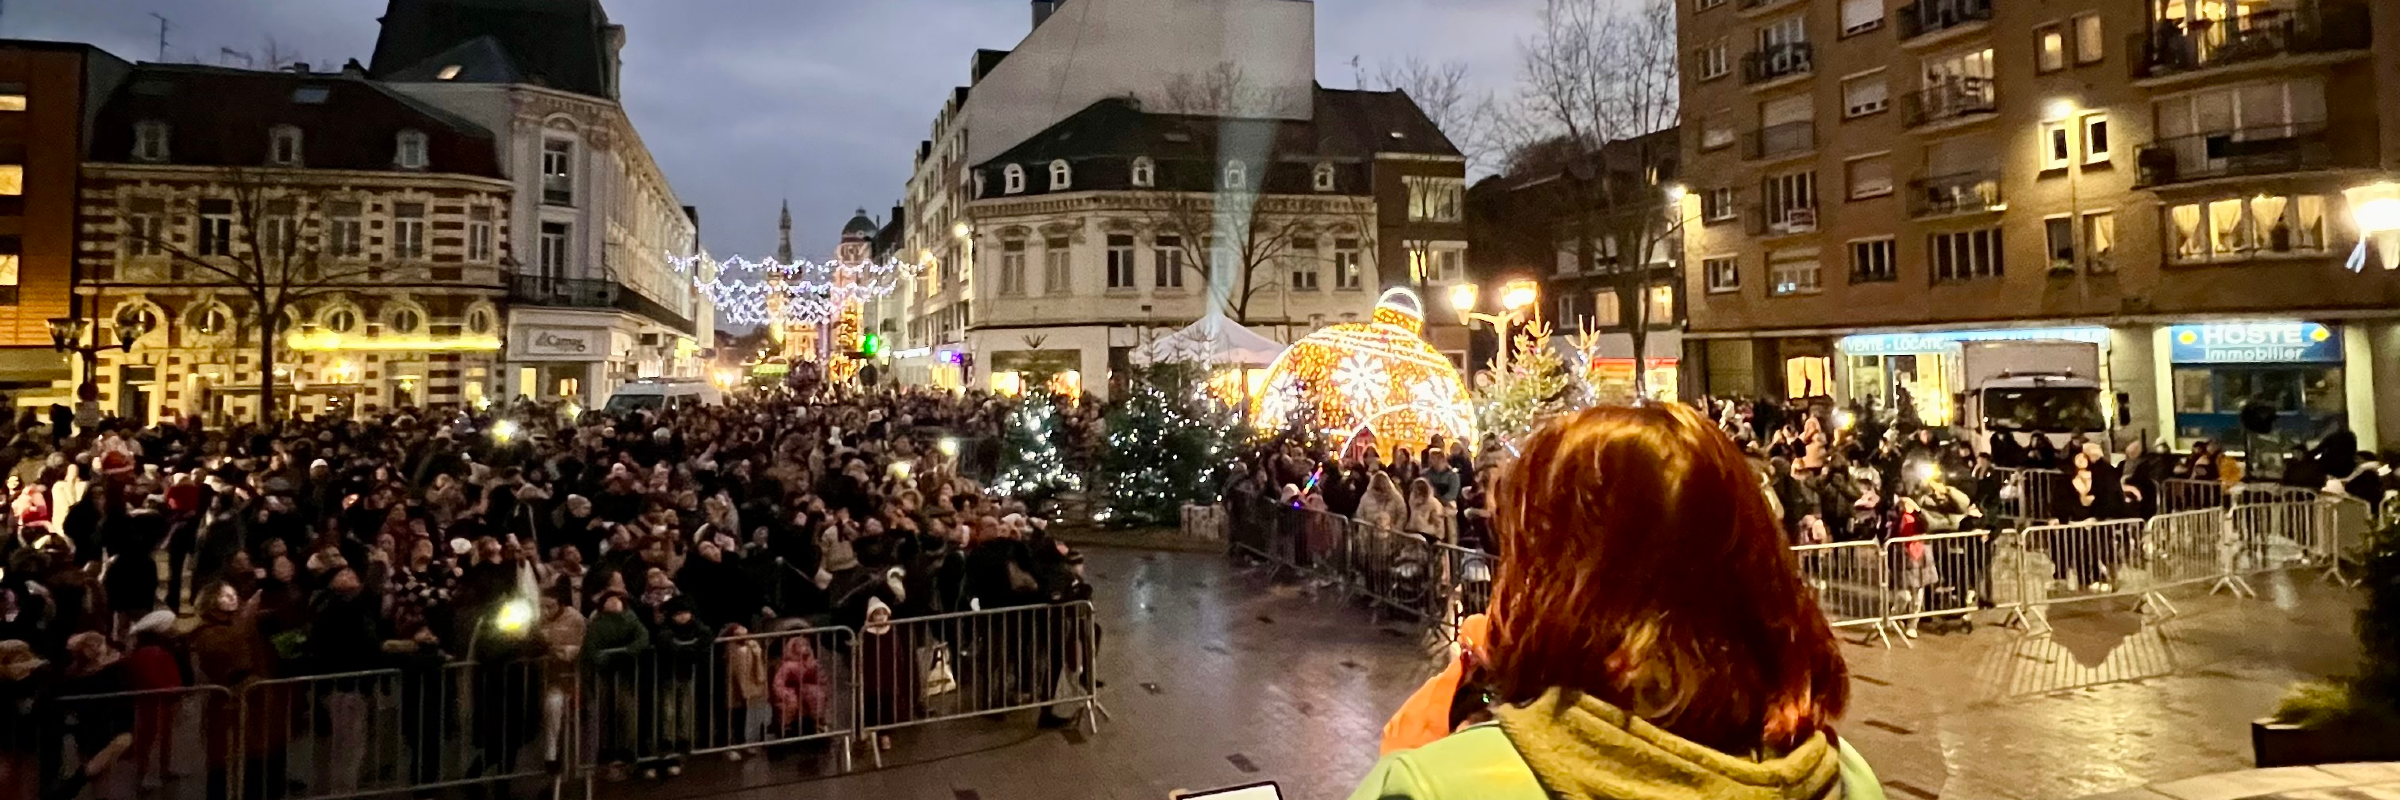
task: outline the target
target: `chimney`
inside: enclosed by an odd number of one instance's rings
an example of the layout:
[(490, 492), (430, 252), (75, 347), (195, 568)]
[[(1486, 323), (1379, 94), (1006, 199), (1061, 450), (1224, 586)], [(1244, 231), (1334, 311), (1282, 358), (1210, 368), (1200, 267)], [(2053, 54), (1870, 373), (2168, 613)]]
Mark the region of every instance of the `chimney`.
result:
[(290, 66), (290, 71), (296, 74), (303, 75), (311, 74), (311, 65), (307, 62), (295, 62)]
[(1038, 29), (1056, 10), (1062, 4), (1063, 0), (1032, 0), (1033, 27)]

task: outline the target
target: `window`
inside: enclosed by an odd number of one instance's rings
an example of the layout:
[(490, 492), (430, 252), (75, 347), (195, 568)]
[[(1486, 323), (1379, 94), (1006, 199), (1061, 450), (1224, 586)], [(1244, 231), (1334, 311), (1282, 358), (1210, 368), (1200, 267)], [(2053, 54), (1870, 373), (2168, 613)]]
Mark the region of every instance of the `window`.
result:
[(356, 309), (345, 305), (332, 307), (324, 313), (320, 320), (321, 327), (330, 332), (338, 334), (349, 334), (358, 328), (359, 316)]
[(464, 327), (467, 332), (473, 334), (489, 334), (496, 326), (496, 316), (492, 309), (480, 305), (469, 309), (464, 320)]
[(2211, 202), (2176, 205), (2167, 209), (2168, 259), (2186, 263), (2241, 260), (2263, 255), (2322, 254), (2329, 249), (2326, 220), (2329, 197), (2308, 195), (2294, 197), (2262, 195), (2256, 197), (2224, 199)]
[(271, 132), (270, 163), (276, 166), (294, 167), (302, 164), (302, 133), (299, 128), (287, 125), (278, 125)]
[(1318, 164), (1313, 168), (1312, 177), (1312, 186), (1315, 191), (1322, 192), (1330, 192), (1336, 190), (1336, 172), (1334, 166), (1330, 164)]
[(19, 301), (20, 270), (22, 253), (22, 238), (17, 235), (0, 236), (0, 306), (16, 305)]
[(124, 254), (129, 257), (152, 256), (163, 253), (162, 241), (164, 237), (164, 202), (156, 199), (134, 199), (125, 218), (125, 227), (123, 232)]
[(2038, 52), (2037, 57), (2037, 71), (2046, 73), (2064, 69), (2066, 65), (2066, 43), (2065, 32), (2059, 27), (2054, 25), (2037, 29)]
[(1045, 258), (1044, 293), (1053, 296), (1066, 295), (1072, 293), (1071, 252), (1071, 240), (1064, 237), (1046, 238), (1044, 253)]
[(2083, 218), (2084, 242), (2086, 246), (2086, 265), (2089, 272), (2100, 273), (2113, 272), (2113, 249), (2116, 236), (2114, 223), (2113, 212), (2087, 212)]
[(1026, 181), (1026, 176), (1024, 168), (1017, 164), (1009, 164), (1004, 167), (1004, 194), (1017, 194), (1025, 191)]
[(1851, 77), (1842, 82), (1845, 106), (1845, 116), (1850, 119), (1882, 112), (1888, 108), (1888, 88), (1885, 73), (1878, 71), (1871, 74)]
[(572, 141), (556, 139), (545, 140), (542, 158), (543, 196), (544, 203), (554, 205), (574, 205), (573, 162), (576, 148)]
[(1297, 238), (1292, 241), (1290, 249), (1289, 260), (1290, 288), (1295, 291), (1315, 291), (1320, 289), (1316, 239), (1310, 238)]
[(2074, 18), (2073, 23), (2075, 34), (2075, 60), (2078, 65), (2100, 62), (2105, 57), (2105, 45), (2101, 20), (2097, 14), (2084, 14)]
[(1133, 162), (1131, 170), (1131, 184), (1137, 188), (1152, 188), (1155, 184), (1155, 176), (1156, 166), (1154, 161), (1147, 157), (1137, 157)]
[(1707, 291), (1713, 294), (1734, 292), (1740, 289), (1740, 276), (1738, 258), (1734, 256), (1713, 256), (1705, 258), (1701, 261)]
[(1062, 191), (1070, 188), (1072, 183), (1072, 171), (1070, 165), (1065, 160), (1055, 160), (1049, 164), (1049, 191)]
[(1702, 11), (1719, 6), (1723, 5), (1726, 0), (1695, 0), (1695, 11)]
[(1816, 226), (1814, 173), (1806, 171), (1769, 177), (1762, 184), (1763, 207), (1767, 223), (1779, 233), (1813, 230)]
[(217, 199), (199, 201), (199, 216), (195, 238), (201, 256), (226, 256), (231, 254), (234, 209), (232, 200)]
[(1842, 0), (1839, 9), (1840, 21), (1844, 36), (1870, 31), (1880, 27), (1884, 16), (1884, 0)]
[(1409, 206), (1408, 220), (1412, 222), (1457, 222), (1460, 218), (1460, 203), (1464, 188), (1464, 180), (1421, 176), (1408, 176)]
[(1884, 196), (1893, 193), (1894, 186), (1888, 153), (1861, 157), (1850, 160), (1845, 163), (1849, 199), (1860, 199)]
[(287, 263), (292, 256), (297, 255), (300, 243), (296, 201), (287, 199), (269, 202), (264, 210), (263, 219), (259, 220), (259, 236), (260, 256), (271, 259), (270, 264), (280, 265)]
[(327, 225), (328, 251), (331, 256), (339, 258), (357, 258), (363, 256), (364, 238), (363, 234), (362, 205), (354, 201), (337, 201), (330, 204)]
[(1701, 132), (1700, 147), (1704, 150), (1720, 148), (1733, 144), (1736, 139), (1736, 132), (1729, 112), (1721, 112), (1707, 116), (1703, 119)]
[(2004, 274), (2001, 230), (1995, 227), (1968, 231), (1934, 233), (1928, 235), (1928, 258), (1932, 280), (1942, 282), (1999, 277)]
[(471, 263), (490, 263), (495, 259), (494, 222), (494, 214), (492, 208), (485, 206), (478, 206), (470, 209), (467, 261)]
[(423, 314), (411, 308), (403, 307), (389, 312), (386, 322), (386, 333), (397, 335), (413, 335), (421, 329), (423, 324)]
[(1602, 290), (1594, 293), (1594, 304), (1591, 316), (1593, 325), (1597, 328), (1611, 328), (1623, 324), (1621, 303), (1617, 292), (1613, 290)]
[(1695, 71), (1699, 80), (1708, 80), (1721, 77), (1730, 72), (1729, 46), (1725, 39), (1719, 38), (1701, 47), (1695, 54)]
[(537, 264), (540, 276), (546, 279), (563, 279), (570, 273), (570, 253), (569, 249), (570, 227), (567, 223), (545, 222), (540, 225)]
[(2053, 272), (2074, 270), (2077, 263), (2074, 218), (2067, 216), (2057, 216), (2044, 219), (2045, 237), (2049, 262), (2048, 267)]
[(1361, 288), (1360, 249), (1360, 241), (1355, 239), (1337, 239), (1334, 246), (1333, 261), (1336, 288), (1353, 290)]
[(2042, 122), (2040, 130), (2042, 140), (2041, 171), (2064, 170), (2071, 161), (2073, 151), (2069, 122), (2065, 121)]
[(2088, 165), (2104, 163), (2110, 160), (2111, 148), (2108, 116), (2104, 113), (2085, 114), (2081, 120), (2082, 140), (2084, 152), (2083, 163)]
[(169, 160), (169, 128), (165, 123), (154, 121), (146, 121), (136, 124), (136, 138), (133, 155), (136, 160), (155, 162), (161, 162)]
[(1854, 241), (1849, 243), (1850, 279), (1852, 283), (1890, 282), (1897, 280), (1896, 257), (1896, 239), (1884, 238)]
[(463, 71), (463, 65), (457, 64), (449, 64), (440, 69), (437, 74), (436, 79), (442, 81), (451, 81), (456, 79)]
[(1703, 222), (1720, 222), (1733, 219), (1737, 214), (1733, 189), (1725, 187), (1705, 189), (1700, 194), (1701, 215)]
[(1137, 286), (1134, 236), (1113, 233), (1107, 237), (1106, 276), (1106, 289), (1131, 289)]
[(395, 165), (403, 169), (425, 169), (428, 165), (428, 141), (426, 135), (421, 132), (411, 130), (398, 133), (395, 160)]
[(1000, 284), (998, 288), (999, 293), (1005, 295), (1022, 295), (1024, 291), (1026, 264), (1026, 243), (1021, 240), (1009, 240), (1002, 243), (1002, 251), (1000, 259)]
[(425, 254), (426, 209), (423, 203), (395, 203), (394, 207), (395, 227), (394, 231), (392, 257), (397, 260), (421, 260)]
[(1463, 276), (1463, 251), (1451, 246), (1435, 246), (1412, 249), (1409, 254), (1411, 263), (1411, 274), (1420, 282), (1430, 284), (1448, 283)]
[(192, 333), (202, 336), (217, 336), (228, 332), (232, 323), (232, 318), (227, 308), (221, 304), (212, 302), (201, 306), (187, 313), (186, 323)]
[(1821, 270), (1816, 251), (1811, 249), (1802, 251), (1788, 251), (1772, 252), (1768, 255), (1770, 295), (1785, 296), (1817, 293), (1822, 289)]
[(1674, 319), (1675, 294), (1673, 285), (1656, 285), (1648, 289), (1648, 301), (1645, 311), (1645, 323), (1650, 327), (1661, 327), (1671, 325)]
[(27, 110), (28, 104), (28, 97), (26, 87), (21, 83), (0, 83), (0, 112), (19, 112)]
[(1163, 235), (1155, 238), (1153, 247), (1154, 287), (1159, 289), (1182, 288), (1184, 284), (1184, 257), (1182, 237)]
[(20, 164), (0, 164), (0, 196), (21, 196), (24, 192), (24, 167)]
[(325, 86), (303, 86), (294, 91), (292, 99), (295, 104), (312, 105), (323, 104), (328, 101), (330, 94), (330, 88)]
[(1232, 189), (1247, 188), (1249, 184), (1246, 165), (1243, 161), (1233, 160), (1226, 163), (1223, 172), (1223, 188)]

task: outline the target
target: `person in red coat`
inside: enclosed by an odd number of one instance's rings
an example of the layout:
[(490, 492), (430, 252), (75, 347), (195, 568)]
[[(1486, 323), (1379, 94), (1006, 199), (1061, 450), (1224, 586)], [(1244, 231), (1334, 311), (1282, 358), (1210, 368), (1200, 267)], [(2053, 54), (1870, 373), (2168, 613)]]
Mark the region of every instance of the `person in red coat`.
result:
[[(125, 658), (127, 688), (136, 692), (180, 689), (185, 685), (184, 672), (170, 644), (176, 617), (173, 611), (159, 610), (145, 615), (130, 626), (127, 637), (133, 646)], [(162, 691), (136, 702), (132, 749), (128, 754), (133, 760), (142, 788), (148, 790), (160, 787), (162, 769), (171, 764), (176, 712), (182, 697)]]

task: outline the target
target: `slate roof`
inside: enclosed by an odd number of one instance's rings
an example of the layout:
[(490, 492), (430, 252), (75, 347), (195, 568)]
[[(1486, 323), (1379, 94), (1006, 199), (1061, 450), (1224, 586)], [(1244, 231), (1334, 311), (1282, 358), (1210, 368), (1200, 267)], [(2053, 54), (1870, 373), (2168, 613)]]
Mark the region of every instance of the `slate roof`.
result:
[[(132, 163), (136, 123), (155, 120), (170, 126), (170, 163), (201, 166), (266, 166), (272, 128), (289, 124), (302, 130), (303, 166), (322, 169), (393, 170), (399, 133), (414, 129), (427, 135), (428, 171), (502, 178), (492, 135), (482, 128), (353, 75), (256, 71), (194, 65), (140, 64), (100, 109), (92, 142), (92, 161)], [(304, 101), (322, 91), (321, 101)]]
[(374, 78), (394, 80), (430, 80), (449, 64), (462, 65), (461, 74), (451, 80), (477, 80), (527, 83), (595, 97), (613, 99), (611, 25), (598, 0), (390, 0), (368, 73)]

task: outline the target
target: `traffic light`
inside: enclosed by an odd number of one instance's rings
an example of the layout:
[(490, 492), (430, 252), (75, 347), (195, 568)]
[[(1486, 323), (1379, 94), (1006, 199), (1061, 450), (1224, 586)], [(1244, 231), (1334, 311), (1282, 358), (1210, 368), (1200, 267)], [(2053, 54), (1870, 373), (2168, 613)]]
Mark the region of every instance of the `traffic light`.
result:
[(876, 357), (881, 354), (883, 344), (878, 333), (864, 333), (861, 338), (860, 351), (870, 358)]

